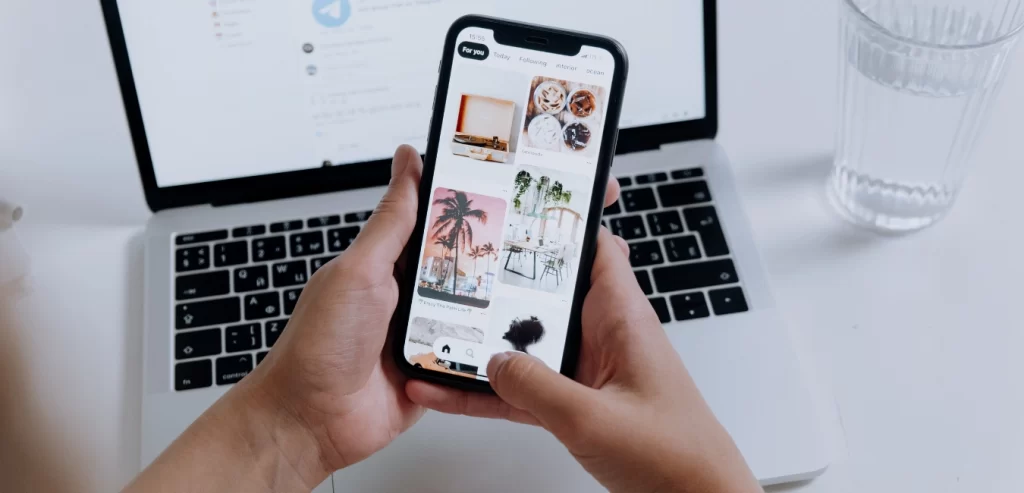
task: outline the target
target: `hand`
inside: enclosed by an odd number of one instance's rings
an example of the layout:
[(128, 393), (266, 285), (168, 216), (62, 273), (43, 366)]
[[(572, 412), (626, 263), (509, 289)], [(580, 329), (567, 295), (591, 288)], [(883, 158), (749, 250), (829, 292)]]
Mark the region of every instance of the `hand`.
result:
[(587, 471), (612, 492), (758, 492), (762, 491), (727, 432), (714, 417), (668, 339), (646, 296), (640, 291), (628, 261), (628, 245), (602, 228), (589, 292), (584, 303), (582, 318), (583, 330), (577, 384), (531, 356), (519, 353), (504, 353), (493, 356), (486, 370), (497, 396), (467, 393), (418, 381), (408, 381), (406, 390), (411, 401), (442, 412), (508, 420), (541, 426), (556, 435)]
[(390, 351), (384, 351), (389, 325), (399, 297), (399, 287), (394, 274), (416, 222), (422, 162), (414, 148), (403, 146), (396, 151), (392, 166), (392, 179), (388, 190), (354, 243), (340, 256), (322, 267), (308, 282), (284, 333), (264, 362), (246, 381), (275, 402), (312, 432), (319, 445), (320, 456), (326, 474), (363, 460), (385, 446), (419, 419), (424, 410), (407, 399), (404, 390), (405, 380), (395, 365)]
[[(365, 459), (389, 443), (420, 418), (424, 410), (406, 397), (404, 381), (386, 344), (389, 325), (400, 295), (394, 271), (401, 271), (406, 246), (415, 226), (422, 164), (415, 150), (404, 145), (395, 153), (389, 189), (357, 239), (345, 253), (320, 269), (309, 281), (282, 336), (264, 362), (212, 406), (133, 482), (125, 491), (309, 491), (327, 478), (330, 473)], [(617, 181), (609, 185), (609, 194), (618, 195)]]

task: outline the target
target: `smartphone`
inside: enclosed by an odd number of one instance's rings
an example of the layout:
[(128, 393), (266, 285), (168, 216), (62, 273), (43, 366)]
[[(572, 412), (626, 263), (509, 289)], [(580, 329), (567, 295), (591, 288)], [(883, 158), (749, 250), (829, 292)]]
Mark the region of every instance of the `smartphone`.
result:
[(621, 105), (627, 74), (627, 57), (622, 47), (610, 38), (477, 16), (458, 18), (446, 36), (424, 164), (417, 225), (409, 243), (406, 271), (400, 281), (401, 297), (394, 321), (393, 347), (398, 365), (408, 376), (469, 390), (491, 391), (485, 370), (492, 354), (517, 350), (537, 357), (550, 367), (572, 377), (577, 363), (581, 331), (579, 314), (588, 289), (608, 178), (616, 144)]

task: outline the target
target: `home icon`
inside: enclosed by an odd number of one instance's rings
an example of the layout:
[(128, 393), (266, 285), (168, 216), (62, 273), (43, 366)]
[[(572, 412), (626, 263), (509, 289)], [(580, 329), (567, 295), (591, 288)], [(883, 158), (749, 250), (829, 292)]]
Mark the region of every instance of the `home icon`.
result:
[(450, 347), (448, 345), (444, 345), (441, 350), (442, 353), (451, 353)]

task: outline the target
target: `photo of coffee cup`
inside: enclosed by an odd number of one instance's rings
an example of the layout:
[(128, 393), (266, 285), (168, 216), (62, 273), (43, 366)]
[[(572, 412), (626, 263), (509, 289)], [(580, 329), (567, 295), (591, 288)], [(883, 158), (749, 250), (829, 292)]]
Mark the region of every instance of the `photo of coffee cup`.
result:
[(555, 117), (547, 114), (540, 114), (532, 119), (528, 126), (527, 133), (530, 143), (534, 147), (550, 150), (558, 150), (561, 137), (562, 129), (561, 125)]
[(597, 110), (598, 100), (594, 93), (586, 89), (577, 89), (570, 94), (568, 98), (568, 109), (572, 115), (578, 118), (587, 118), (594, 114)]
[(552, 81), (548, 81), (542, 83), (536, 87), (533, 98), (535, 106), (543, 113), (552, 114), (556, 114), (560, 112), (565, 108), (566, 102), (566, 90), (562, 85)]
[(593, 136), (590, 128), (585, 122), (579, 121), (574, 121), (565, 125), (562, 131), (563, 142), (568, 149), (575, 151), (581, 151), (587, 148)]

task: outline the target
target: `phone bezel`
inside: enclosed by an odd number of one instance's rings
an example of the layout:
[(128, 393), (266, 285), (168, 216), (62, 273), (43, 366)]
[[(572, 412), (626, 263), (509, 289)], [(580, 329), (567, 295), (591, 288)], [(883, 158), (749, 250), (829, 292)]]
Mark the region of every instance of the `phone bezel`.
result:
[[(401, 371), (409, 377), (470, 391), (494, 393), (488, 382), (414, 367), (406, 360), (404, 350), (414, 292), (417, 284), (420, 249), (423, 241), (433, 185), (436, 157), (439, 151), (443, 120), (458, 35), (467, 28), (476, 27), (493, 30), (496, 39), (500, 36), (505, 44), (514, 44), (511, 40), (540, 36), (550, 39), (555, 50), (564, 51), (567, 45), (576, 44), (598, 47), (607, 50), (614, 59), (615, 66), (608, 98), (608, 109), (603, 130), (604, 136), (597, 160), (597, 170), (581, 253), (579, 271), (575, 288), (566, 342), (560, 372), (571, 378), (575, 377), (581, 338), (581, 313), (584, 300), (589, 288), (607, 185), (618, 139), (618, 125), (628, 70), (628, 61), (624, 48), (616, 41), (607, 37), (515, 22), (470, 14), (456, 20), (447, 33), (439, 71), (422, 179), (419, 189), (419, 207), (416, 226), (409, 240), (405, 256), (406, 268), (399, 278), (400, 295), (392, 326), (391, 344), (395, 361)], [(525, 44), (518, 47), (539, 51), (549, 51)]]

